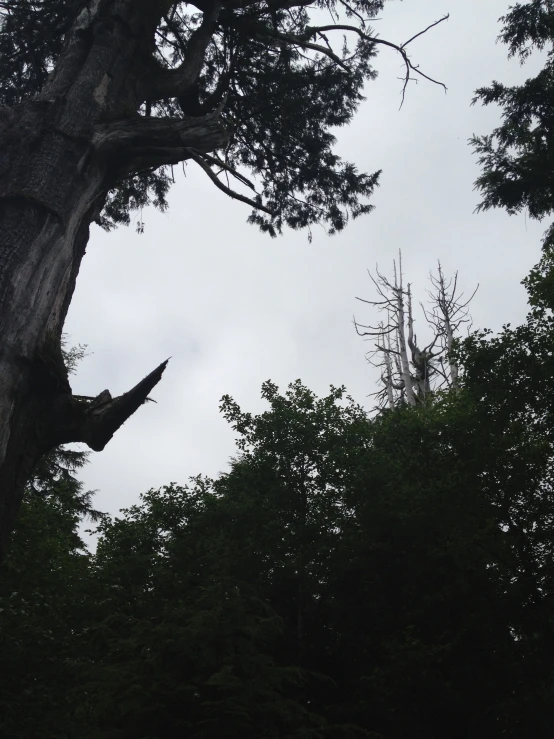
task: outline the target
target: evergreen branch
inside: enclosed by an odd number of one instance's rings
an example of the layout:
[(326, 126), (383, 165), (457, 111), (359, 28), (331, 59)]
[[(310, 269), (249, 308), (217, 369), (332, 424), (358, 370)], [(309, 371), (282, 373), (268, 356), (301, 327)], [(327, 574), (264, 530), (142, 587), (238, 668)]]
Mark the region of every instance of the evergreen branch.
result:
[[(350, 13), (356, 17), (357, 17), (363, 27), (365, 27), (365, 20), (361, 14), (352, 7), (349, 3), (344, 0), (339, 0), (340, 4), (344, 6), (346, 9), (347, 14)], [(375, 20), (377, 19), (372, 19)]]
[(230, 68), (221, 74), (214, 90), (203, 102), (198, 103), (197, 110), (198, 114), (203, 115), (211, 113), (218, 107), (222, 108), (228, 92), (231, 78), (233, 65), (231, 64)]
[(267, 29), (257, 29), (257, 35), (274, 39), (280, 41), (316, 51), (328, 57), (344, 70), (349, 71), (348, 66), (333, 51), (326, 47), (308, 41), (304, 38), (292, 35), (285, 34)]
[[(209, 166), (201, 155), (192, 149), (188, 149), (189, 158), (196, 162), (208, 176), (215, 186), (230, 197), (251, 206), (255, 209), (263, 211), (271, 216), (275, 216), (275, 212), (260, 203), (240, 194), (223, 184)], [(235, 174), (232, 169), (229, 167), (228, 169)]]
[(202, 154), (203, 159), (219, 167), (229, 173), (241, 182), (255, 192), (254, 184), (247, 178), (225, 162), (219, 158), (205, 153)]
[(185, 58), (187, 53), (187, 45), (182, 36), (178, 25), (174, 22), (173, 18), (170, 18), (168, 14), (164, 15), (164, 20), (170, 32), (172, 33), (176, 40), (176, 43), (173, 45), (180, 50), (183, 55), (183, 58)]
[[(307, 7), (314, 4), (314, 0), (276, 0), (270, 4), (276, 10), (285, 10), (293, 8), (300, 8)], [(259, 0), (227, 0), (225, 3), (225, 10), (242, 10), (259, 4)], [(209, 12), (213, 5), (213, 0), (189, 0), (189, 4), (196, 8), (202, 12)]]
[[(217, 0), (204, 13), (200, 26), (192, 33), (184, 51), (185, 57), (183, 63), (174, 69), (160, 70), (153, 82), (152, 99), (158, 99), (181, 96), (193, 88), (197, 82), (204, 63), (206, 50), (212, 38), (222, 6), (221, 0)], [(181, 36), (177, 34), (178, 40), (182, 42)]]

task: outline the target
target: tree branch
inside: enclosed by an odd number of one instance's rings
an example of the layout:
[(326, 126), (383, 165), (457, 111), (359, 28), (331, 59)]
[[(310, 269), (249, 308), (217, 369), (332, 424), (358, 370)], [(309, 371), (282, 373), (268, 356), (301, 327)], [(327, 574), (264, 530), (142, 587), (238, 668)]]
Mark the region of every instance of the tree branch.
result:
[(162, 70), (156, 76), (153, 82), (151, 95), (152, 99), (172, 98), (181, 96), (193, 88), (197, 82), (204, 63), (205, 53), (216, 28), (218, 19), (222, 6), (221, 0), (216, 0), (204, 9), (202, 23), (191, 35), (186, 46), (186, 54), (183, 63), (174, 69)]
[(230, 173), (235, 178), (255, 192), (254, 184), (247, 178), (239, 172), (218, 157), (203, 152), (202, 158), (208, 162)]
[(305, 38), (287, 34), (283, 34), (276, 31), (271, 31), (268, 29), (260, 29), (257, 33), (260, 37), (273, 39), (316, 51), (326, 56), (336, 63), (339, 66), (349, 72), (348, 66), (333, 51), (326, 47), (310, 42)]
[(86, 409), (80, 431), (80, 437), (72, 440), (84, 442), (95, 451), (101, 451), (111, 439), (115, 433), (123, 424), (147, 399), (150, 392), (160, 380), (169, 360), (166, 360), (128, 392), (113, 399), (107, 390), (100, 395), (105, 397), (100, 401), (100, 396)]
[(92, 140), (93, 146), (113, 163), (112, 167), (118, 178), (129, 172), (170, 164), (175, 164), (190, 157), (190, 148), (202, 153), (220, 148), (226, 144), (228, 135), (220, 121), (218, 112), (200, 118), (162, 118), (138, 116), (98, 126)]
[(406, 89), (410, 79), (410, 72), (412, 71), (431, 82), (438, 85), (442, 86), (446, 93), (447, 89), (445, 84), (430, 77), (420, 70), (418, 66), (414, 65), (407, 54), (405, 47), (414, 40), (442, 22), (449, 19), (449, 13), (444, 16), (413, 36), (404, 43), (399, 45), (394, 43), (365, 33), (359, 28), (355, 26), (346, 24), (335, 24), (306, 28), (306, 37), (324, 33), (328, 31), (339, 30), (356, 33), (359, 37), (366, 41), (387, 46), (398, 52), (402, 57), (405, 65), (406, 71), (402, 93), (401, 108), (404, 102)]
[(149, 394), (160, 380), (169, 360), (166, 360), (129, 391), (113, 399), (109, 390), (105, 390), (95, 397), (76, 396), (70, 395), (70, 389), (61, 389), (52, 402), (45, 426), (45, 437), (44, 444), (46, 449), (68, 443), (79, 442), (85, 443), (95, 451), (102, 451), (116, 432), (140, 406), (149, 399)]
[(432, 23), (423, 30), (419, 32), (413, 36), (401, 45), (401, 48), (404, 48), (410, 43), (417, 38), (424, 34), (432, 28), (449, 18), (449, 13), (444, 16), (436, 21)]
[[(249, 205), (254, 208), (262, 211), (274, 217), (275, 212), (258, 202), (240, 194), (223, 184), (209, 166), (204, 159), (191, 149), (188, 149), (188, 154), (189, 158), (194, 160), (204, 171), (215, 185), (215, 186), (230, 197)], [(238, 174), (233, 171), (234, 175)]]

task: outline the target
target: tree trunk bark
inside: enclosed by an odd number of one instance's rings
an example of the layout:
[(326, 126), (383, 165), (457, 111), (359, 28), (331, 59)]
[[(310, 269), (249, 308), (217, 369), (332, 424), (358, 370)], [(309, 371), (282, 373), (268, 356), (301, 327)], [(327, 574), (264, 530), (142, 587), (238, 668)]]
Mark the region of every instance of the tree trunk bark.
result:
[(405, 332), (405, 316), (404, 295), (401, 281), (399, 287), (395, 288), (396, 296), (396, 308), (398, 324), (398, 342), (400, 357), (401, 375), (404, 387), (406, 402), (412, 406), (416, 405), (415, 395), (412, 383), (408, 354), (407, 342)]
[(162, 4), (149, 0), (93, 0), (84, 4), (66, 40), (65, 49), (47, 85), (37, 97), (13, 109), (0, 109), (0, 559), (4, 553), (27, 480), (40, 456), (61, 443), (83, 441), (96, 450), (102, 449), (117, 429), (143, 403), (165, 368), (165, 362), (127, 393), (113, 400), (107, 390), (90, 403), (73, 398), (62, 358), (60, 342), (62, 330), (89, 235), (89, 226), (102, 209), (108, 191), (121, 179), (138, 171), (186, 159), (188, 150), (209, 151), (223, 144), (226, 136), (215, 115), (191, 119), (144, 118), (136, 113), (144, 94), (146, 48), (158, 22), (157, 13), (148, 9)]

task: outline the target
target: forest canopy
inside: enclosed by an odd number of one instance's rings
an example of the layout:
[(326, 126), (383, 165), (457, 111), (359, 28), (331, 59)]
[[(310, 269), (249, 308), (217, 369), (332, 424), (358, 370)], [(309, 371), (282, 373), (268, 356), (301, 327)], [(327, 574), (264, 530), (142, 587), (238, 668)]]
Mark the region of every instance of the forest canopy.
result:
[[(108, 229), (119, 223), (129, 223), (129, 212), (152, 204), (163, 210), (167, 207), (166, 195), (173, 179), (172, 166), (185, 159), (198, 164), (219, 188), (255, 207), (249, 220), (273, 235), (284, 227), (301, 228), (323, 222), (331, 234), (345, 227), (347, 221), (372, 210), (368, 200), (378, 182), (379, 172), (359, 173), (354, 164), (343, 161), (335, 152), (335, 129), (349, 123), (363, 98), (364, 85), (375, 77), (374, 58), (380, 45), (399, 55), (405, 67), (405, 87), (411, 75), (432, 81), (410, 58), (412, 38), (397, 43), (380, 37), (370, 25), (385, 4), (385, 0), (269, 2), (199, 2), (159, 3), (158, 20), (154, 25), (145, 10), (140, 72), (151, 77), (129, 105), (137, 108), (134, 114), (158, 120), (200, 119), (210, 114), (220, 120), (225, 134), (216, 153), (196, 149), (169, 152), (170, 139), (157, 154), (152, 146), (141, 154), (142, 161), (126, 176), (121, 172), (117, 187), (112, 188), (97, 222)], [(48, 88), (48, 83), (64, 53), (64, 43), (85, 3), (79, 2), (10, 0), (0, 6), (0, 104), (11, 107)]]
[[(126, 392), (114, 397), (107, 387), (96, 395), (73, 393), (62, 358), (61, 335), (94, 223), (107, 229), (130, 222), (131, 213), (152, 204), (164, 212), (176, 165), (196, 167), (215, 189), (205, 200), (206, 213), (211, 212), (216, 189), (253, 209), (248, 220), (273, 237), (287, 228), (309, 230), (316, 223), (332, 235), (372, 209), (370, 198), (378, 183), (379, 171), (362, 172), (336, 153), (336, 129), (350, 124), (363, 99), (365, 84), (375, 78), (374, 59), (378, 46), (388, 49), (402, 61), (404, 92), (413, 77), (440, 86), (409, 57), (414, 42), (443, 21), (445, 16), (398, 43), (378, 36), (371, 27), (385, 0), (196, 0), (6, 0), (0, 3), (0, 210), (0, 322), (0, 560), (6, 550), (25, 485), (42, 456), (64, 443), (86, 443), (91, 450), (102, 451), (121, 426), (146, 402), (168, 365), (165, 359)], [(144, 223), (140, 214), (136, 229), (143, 233)]]
[[(392, 274), (369, 270), (375, 294), (363, 299), (364, 320), (354, 325), (371, 343), (370, 358), (378, 367), (376, 408), (357, 402), (342, 385), (317, 394), (303, 380), (262, 382), (260, 404), (252, 411), (230, 393), (220, 398), (220, 413), (235, 437), (235, 451), (224, 471), (147, 489), (117, 515), (102, 512), (81, 480), (88, 453), (66, 445), (77, 437), (96, 449), (149, 397), (166, 363), (124, 395), (74, 396), (68, 382), (87, 350), (49, 332), (38, 356), (17, 358), (24, 390), (34, 383), (41, 391), (17, 406), (33, 431), (31, 447), (7, 445), (18, 460), (30, 449), (41, 457), (26, 480), (11, 542), (0, 568), (0, 736), (4, 739), (414, 739), (550, 739), (554, 717), (554, 674), (551, 663), (554, 629), (554, 352), (554, 259), (548, 234), (540, 260), (524, 280), (529, 306), (525, 320), (497, 332), (473, 329), (469, 321), (470, 290), (464, 297), (440, 265), (431, 274), (431, 303), (424, 313), (434, 332), (429, 343), (415, 333), (416, 295), (399, 259)], [(155, 28), (166, 97), (133, 96), (138, 126), (175, 114), (188, 125), (212, 108), (237, 122), (226, 160), (215, 159), (210, 150), (185, 152), (202, 169), (251, 169), (263, 186), (255, 218), (263, 229), (309, 225), (316, 205), (332, 231), (345, 223), (333, 220), (336, 196), (351, 217), (375, 183), (334, 158), (330, 127), (349, 121), (371, 76), (375, 43), (359, 35), (352, 49), (320, 48), (328, 31), (309, 25), (308, 4), (228, 3), (211, 6), (199, 0), (192, 14), (167, 11)], [(551, 45), (554, 13), (551, 2), (532, 0), (512, 6), (503, 21), (502, 41), (525, 61), (531, 48), (548, 51), (544, 71), (520, 87), (496, 83), (475, 93), (484, 103), (499, 103), (503, 119), (493, 133), (472, 140), (480, 158), (483, 208), (526, 209), (538, 220), (552, 213), (548, 167)], [(5, 106), (15, 109), (50, 86), (64, 54), (83, 3), (1, 1), (5, 69), (0, 82)], [(129, 218), (129, 210), (153, 198), (162, 208), (171, 165), (157, 138), (147, 151), (149, 166), (115, 185), (95, 212), (104, 226)], [(96, 16), (102, 0), (88, 5), (74, 45), (112, 43), (117, 23), (136, 22), (127, 0), (117, 0), (129, 16)], [(30, 193), (1, 205), (21, 234), (36, 226), (55, 234), (67, 226), (52, 215), (56, 202), (35, 204), (28, 221), (20, 216)], [(207, 28), (214, 42), (203, 47), (207, 62), (184, 95), (180, 75), (164, 75), (189, 63)], [(360, 29), (383, 3), (332, 4)], [(69, 281), (78, 269), (57, 235), (31, 253), (55, 244)], [(64, 420), (57, 435), (44, 433), (45, 408)], [(15, 314), (18, 336), (24, 336), (34, 312)], [(282, 224), (262, 208), (277, 203)], [(307, 116), (288, 114), (305, 99)], [(307, 198), (303, 206), (289, 201), (298, 190)], [(83, 140), (67, 136), (76, 153)], [(252, 120), (251, 139), (240, 138)], [(39, 288), (49, 271), (37, 271)]]
[[(536, 308), (525, 325), (492, 339), (479, 333), (460, 346), (461, 388), (437, 392), (433, 400), (415, 407), (405, 404), (372, 416), (338, 387), (320, 399), (298, 380), (283, 392), (271, 381), (261, 387), (266, 410), (256, 415), (243, 410), (229, 395), (222, 399), (221, 412), (236, 434), (238, 450), (229, 470), (213, 480), (200, 475), (185, 486), (171, 485), (148, 492), (116, 518), (100, 518), (96, 554), (87, 553), (76, 529), (83, 509), (79, 483), (67, 477), (53, 482), (47, 496), (28, 490), (12, 548), (0, 577), (2, 660), (0, 728), (4, 737), (30, 736), (40, 724), (41, 736), (122, 737), (356, 737), (548, 737), (552, 720), (552, 674), (548, 662), (552, 626), (554, 490), (552, 480), (552, 317), (547, 311)], [(21, 653), (33, 655), (33, 678), (29, 681), (29, 662), (21, 663)], [(514, 374), (518, 377), (518, 394), (511, 392)], [(49, 567), (34, 568), (37, 557)]]

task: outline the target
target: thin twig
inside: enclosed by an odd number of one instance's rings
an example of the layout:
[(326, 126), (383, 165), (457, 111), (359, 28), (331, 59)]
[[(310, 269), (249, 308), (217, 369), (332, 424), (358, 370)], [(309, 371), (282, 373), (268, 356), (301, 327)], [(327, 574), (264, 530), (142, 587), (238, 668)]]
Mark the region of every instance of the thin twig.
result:
[(449, 19), (449, 14), (447, 14), (424, 29), (404, 43), (399, 45), (394, 43), (365, 33), (358, 27), (347, 24), (328, 25), (315, 27), (308, 27), (307, 32), (309, 36), (323, 33), (327, 31), (338, 30), (353, 32), (366, 41), (387, 46), (395, 50), (402, 56), (406, 69), (406, 74), (404, 78), (400, 108), (403, 106), (407, 86), (410, 80), (410, 70), (431, 82), (442, 87), (446, 93), (447, 89), (445, 84), (431, 77), (420, 70), (418, 66), (412, 63), (405, 49), (408, 44), (416, 38), (422, 35), (432, 28)]
[(404, 48), (410, 43), (414, 40), (445, 20), (449, 19), (449, 13), (440, 19), (436, 21), (431, 24), (426, 28), (413, 36), (407, 41), (402, 44), (400, 48)]

